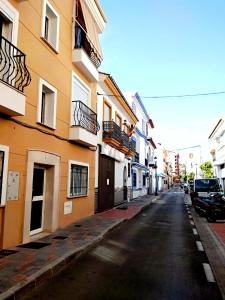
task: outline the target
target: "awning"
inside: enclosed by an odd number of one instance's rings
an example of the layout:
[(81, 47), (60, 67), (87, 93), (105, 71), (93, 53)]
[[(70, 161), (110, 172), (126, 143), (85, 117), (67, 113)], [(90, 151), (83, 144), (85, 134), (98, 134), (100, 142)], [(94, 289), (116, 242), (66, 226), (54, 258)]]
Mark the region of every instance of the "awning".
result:
[(99, 41), (97, 28), (93, 17), (90, 12), (85, 2), (86, 1), (81, 0), (80, 2), (84, 18), (87, 31), (87, 35), (90, 41), (93, 45), (101, 58), (103, 57), (101, 47)]

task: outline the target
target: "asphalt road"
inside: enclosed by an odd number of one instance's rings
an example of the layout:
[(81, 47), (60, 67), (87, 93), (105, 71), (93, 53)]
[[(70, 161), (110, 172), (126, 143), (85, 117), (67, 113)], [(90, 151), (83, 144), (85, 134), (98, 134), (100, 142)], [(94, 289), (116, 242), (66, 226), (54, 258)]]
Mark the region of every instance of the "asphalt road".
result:
[(131, 300), (135, 299), (142, 300), (195, 300), (209, 299), (218, 300), (222, 299), (216, 282), (207, 282), (203, 264), (209, 262), (204, 252), (198, 251), (196, 244), (198, 237), (194, 235), (184, 203), (184, 195), (176, 190), (172, 192), (165, 193), (147, 209), (133, 219), (124, 223), (119, 227), (108, 234), (104, 240), (79, 259), (75, 261), (64, 271), (25, 299), (59, 299), (100, 300), (123, 299)]

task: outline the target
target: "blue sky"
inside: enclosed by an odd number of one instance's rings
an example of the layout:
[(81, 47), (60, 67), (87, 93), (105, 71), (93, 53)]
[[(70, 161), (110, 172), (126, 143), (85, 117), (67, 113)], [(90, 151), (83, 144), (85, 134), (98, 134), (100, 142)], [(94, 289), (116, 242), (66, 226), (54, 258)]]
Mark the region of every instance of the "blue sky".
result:
[[(123, 91), (138, 91), (140, 96), (173, 95), (220, 91), (225, 91), (225, 0), (141, 0), (137, 1), (125, 0), (100, 0), (108, 21), (107, 26), (101, 37), (104, 59), (101, 69), (112, 74), (117, 83)], [(156, 127), (155, 132), (157, 139), (171, 149), (186, 147), (198, 144), (207, 143), (207, 137), (220, 116), (225, 115), (225, 94), (223, 95), (191, 98), (149, 99), (142, 99)]]

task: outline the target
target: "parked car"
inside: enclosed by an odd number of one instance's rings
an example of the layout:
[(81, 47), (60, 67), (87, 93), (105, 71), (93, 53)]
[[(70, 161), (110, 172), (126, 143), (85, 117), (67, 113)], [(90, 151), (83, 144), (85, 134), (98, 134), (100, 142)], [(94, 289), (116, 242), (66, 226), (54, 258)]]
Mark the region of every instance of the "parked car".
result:
[(217, 220), (225, 219), (225, 199), (223, 195), (219, 194), (212, 194), (208, 197), (203, 198), (197, 197), (194, 198), (193, 205), (196, 211), (199, 215), (204, 216), (207, 218), (208, 222), (214, 222)]

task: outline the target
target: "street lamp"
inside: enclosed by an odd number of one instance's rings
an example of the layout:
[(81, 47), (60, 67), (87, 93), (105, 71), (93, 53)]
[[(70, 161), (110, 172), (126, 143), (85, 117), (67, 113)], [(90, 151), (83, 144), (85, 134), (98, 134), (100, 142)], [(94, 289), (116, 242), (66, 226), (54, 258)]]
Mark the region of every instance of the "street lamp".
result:
[(159, 195), (158, 194), (158, 187), (157, 172), (157, 157), (155, 156), (154, 158), (155, 164), (154, 168), (155, 166), (155, 196)]

